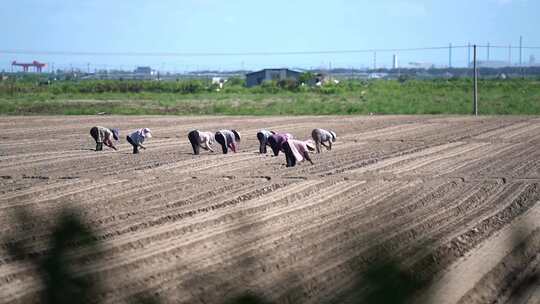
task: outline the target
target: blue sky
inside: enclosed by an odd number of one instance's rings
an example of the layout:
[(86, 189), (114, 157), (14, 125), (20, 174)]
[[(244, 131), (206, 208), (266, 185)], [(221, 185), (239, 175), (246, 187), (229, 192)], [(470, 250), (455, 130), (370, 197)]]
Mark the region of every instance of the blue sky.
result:
[[(398, 0), (359, 1), (347, 0), (324, 1), (282, 0), (264, 1), (242, 0), (232, 1), (196, 0), (0, 0), (0, 16), (3, 26), (0, 50), (56, 51), (71, 52), (146, 52), (201, 53), (314, 51), (383, 48), (408, 48), (429, 46), (464, 45), (470, 42), (481, 44), (518, 45), (519, 36), (523, 34), (525, 46), (540, 46), (540, 17), (540, 0), (456, 0), (452, 1)], [(0, 67), (7, 67), (12, 60), (24, 61), (37, 59), (64, 68), (69, 66), (99, 68), (117, 68), (130, 69), (137, 65), (151, 65), (155, 68), (176, 71), (209, 68), (226, 70), (243, 67), (253, 69), (265, 66), (314, 67), (327, 66), (331, 63), (333, 67), (356, 67), (372, 65), (373, 53), (362, 54), (279, 56), (182, 57), (174, 56), (87, 56), (0, 54)], [(442, 64), (448, 64), (448, 50), (398, 53), (402, 65), (412, 61), (426, 61)], [(390, 66), (393, 53), (379, 53), (376, 58), (379, 66)], [(454, 65), (465, 65), (467, 50), (454, 50)], [(491, 49), (491, 59), (508, 60), (508, 51)], [(539, 51), (526, 50), (523, 58), (528, 61), (529, 55)], [(513, 50), (513, 61), (517, 61), (518, 51)], [(486, 57), (486, 50), (481, 50), (480, 56)]]

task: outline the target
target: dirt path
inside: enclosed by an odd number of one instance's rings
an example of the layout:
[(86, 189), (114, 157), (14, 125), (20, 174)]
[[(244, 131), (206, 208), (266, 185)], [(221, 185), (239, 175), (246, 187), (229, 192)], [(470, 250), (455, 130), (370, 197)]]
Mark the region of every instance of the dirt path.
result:
[[(133, 297), (145, 293), (159, 298), (166, 303), (221, 303), (224, 298), (249, 291), (279, 303), (355, 303), (369, 291), (358, 274), (371, 267), (382, 250), (399, 259), (406, 269), (426, 278), (436, 277), (437, 286), (452, 286), (450, 290), (442, 288), (444, 303), (481, 303), (483, 299), (504, 299), (513, 303), (535, 303), (537, 285), (524, 283), (537, 271), (540, 258), (535, 250), (540, 238), (537, 222), (523, 228), (527, 245), (500, 246), (525, 219), (538, 215), (540, 190), (540, 119), (528, 117), (491, 117), (483, 118), (426, 116), (316, 117), (158, 117), (85, 116), (81, 117), (0, 117), (0, 223), (3, 229), (0, 247), (0, 298), (2, 303), (25, 303), (34, 301), (43, 287), (37, 282), (36, 270), (27, 257), (15, 260), (6, 252), (11, 243), (26, 241), (30, 256), (45, 256), (49, 248), (50, 229), (60, 211), (67, 207), (77, 212), (95, 232), (99, 247), (88, 248), (72, 243), (68, 261), (80, 261), (73, 269), (78, 277), (102, 281), (102, 285), (94, 300), (107, 303), (126, 302)], [(294, 168), (285, 168), (284, 156), (259, 155), (255, 133), (261, 128), (292, 132), (297, 138), (308, 138), (314, 127), (334, 128), (339, 138), (331, 152), (313, 155), (315, 165), (301, 164)], [(238, 128), (243, 136), (239, 153), (226, 155), (204, 152), (198, 157), (192, 155), (186, 134), (194, 127), (214, 131), (220, 128)], [(121, 128), (120, 151), (96, 152), (88, 131), (94, 124)], [(124, 139), (127, 132), (142, 127), (152, 128), (154, 135), (141, 155), (133, 155)], [(13, 214), (24, 206), (35, 213), (31, 223), (14, 222)], [(452, 275), (465, 276), (454, 286)]]

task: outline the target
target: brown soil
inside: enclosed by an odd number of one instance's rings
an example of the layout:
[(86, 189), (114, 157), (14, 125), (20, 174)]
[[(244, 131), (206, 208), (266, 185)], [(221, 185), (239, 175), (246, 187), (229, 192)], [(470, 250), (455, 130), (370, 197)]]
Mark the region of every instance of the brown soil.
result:
[[(154, 295), (167, 303), (221, 303), (225, 297), (248, 291), (259, 294), (278, 303), (319, 303), (329, 301), (352, 302), (370, 291), (358, 285), (365, 280), (357, 275), (369, 268), (381, 250), (400, 260), (402, 267), (423, 279), (432, 279), (434, 288), (465, 269), (464, 265), (482, 263), (484, 250), (500, 250), (497, 241), (516, 229), (522, 233), (505, 252), (485, 263), (481, 273), (466, 275), (455, 288), (455, 301), (480, 303), (486, 299), (516, 303), (538, 303), (537, 282), (523, 289), (528, 279), (538, 277), (540, 238), (538, 229), (517, 229), (540, 204), (540, 119), (532, 117), (497, 117), (477, 118), (449, 116), (294, 117), (250, 118), (228, 117), (158, 117), (85, 116), (81, 117), (0, 117), (0, 221), (3, 230), (0, 248), (0, 303), (33, 303), (41, 288), (34, 267), (24, 259), (13, 260), (6, 251), (9, 244), (26, 238), (36, 256), (47, 252), (49, 229), (38, 229), (31, 235), (26, 233), (29, 223), (13, 223), (13, 211), (26, 206), (36, 214), (30, 227), (50, 227), (63, 207), (76, 208), (96, 232), (101, 246), (99, 250), (75, 250), (72, 257), (88, 261), (75, 268), (79, 276), (103, 279), (103, 288), (95, 301), (124, 302), (141, 293)], [(256, 133), (259, 128), (291, 132), (299, 138), (307, 138), (315, 127), (334, 129), (339, 137), (332, 150), (313, 155), (314, 166), (304, 162), (295, 168), (286, 168), (284, 156), (259, 155)], [(220, 128), (234, 128), (241, 131), (243, 138), (239, 153), (226, 155), (204, 152), (198, 156), (192, 156), (186, 133), (193, 128), (215, 131)], [(121, 128), (120, 151), (95, 152), (89, 130), (94, 124)], [(132, 155), (124, 134), (139, 127), (151, 127), (154, 135), (140, 155)], [(418, 297), (430, 302), (439, 302), (428, 297), (431, 291)]]

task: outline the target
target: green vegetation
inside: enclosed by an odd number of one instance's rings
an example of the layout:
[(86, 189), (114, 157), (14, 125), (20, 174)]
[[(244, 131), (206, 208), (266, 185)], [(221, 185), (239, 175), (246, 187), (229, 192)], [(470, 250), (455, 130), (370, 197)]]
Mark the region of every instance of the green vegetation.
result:
[[(94, 114), (102, 112), (110, 114), (162, 114), (185, 115), (207, 114), (242, 115), (282, 115), (365, 114), (469, 114), (472, 110), (472, 79), (411, 80), (403, 78), (398, 80), (349, 81), (317, 87), (304, 86), (290, 80), (267, 83), (258, 87), (246, 88), (242, 79), (230, 79), (222, 89), (203, 80), (185, 80), (168, 82), (150, 81), (93, 80), (46, 82), (34, 79), (14, 81), (10, 79), (0, 81), (0, 114), (18, 115), (39, 114)], [(479, 108), (482, 115), (503, 114), (515, 114), (540, 115), (540, 79), (518, 79), (502, 80), (490, 79), (479, 81)]]

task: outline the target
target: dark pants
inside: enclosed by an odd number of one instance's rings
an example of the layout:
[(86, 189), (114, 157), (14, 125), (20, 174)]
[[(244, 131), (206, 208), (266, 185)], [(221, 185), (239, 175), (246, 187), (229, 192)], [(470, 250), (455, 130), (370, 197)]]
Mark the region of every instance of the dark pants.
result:
[(189, 140), (192, 146), (194, 155), (199, 155), (200, 149), (200, 145), (199, 140), (200, 142), (199, 132), (196, 130), (189, 132), (188, 137)]
[(286, 157), (287, 167), (294, 167), (296, 164), (296, 158), (295, 158), (291, 148), (289, 142), (285, 142), (283, 145), (284, 152)]
[(318, 132), (315, 130), (313, 130), (312, 133), (312, 137), (315, 143), (316, 147), (316, 149), (317, 153), (321, 153), (321, 149), (322, 135)]
[(273, 136), (270, 136), (268, 139), (268, 146), (269, 144), (274, 154), (274, 156), (278, 156), (279, 155), (280, 147), (279, 148), (278, 144)]
[(103, 144), (102, 142), (98, 142), (99, 135), (98, 132), (98, 128), (96, 127), (92, 127), (90, 131), (90, 134), (92, 138), (96, 141), (96, 151), (102, 151), (103, 149)]
[(259, 148), (260, 154), (266, 154), (267, 152), (267, 139), (263, 133), (259, 132), (258, 134), (257, 132), (257, 137), (259, 141), (260, 145), (260, 150)]
[(222, 133), (218, 132), (215, 135), (215, 140), (220, 144), (222, 148), (223, 154), (227, 154), (228, 152), (228, 148), (226, 144), (226, 140), (224, 135)]
[(138, 148), (140, 147), (132, 141), (134, 140), (132, 140), (128, 135), (126, 138), (129, 143), (133, 146), (133, 154), (138, 154), (139, 152)]

